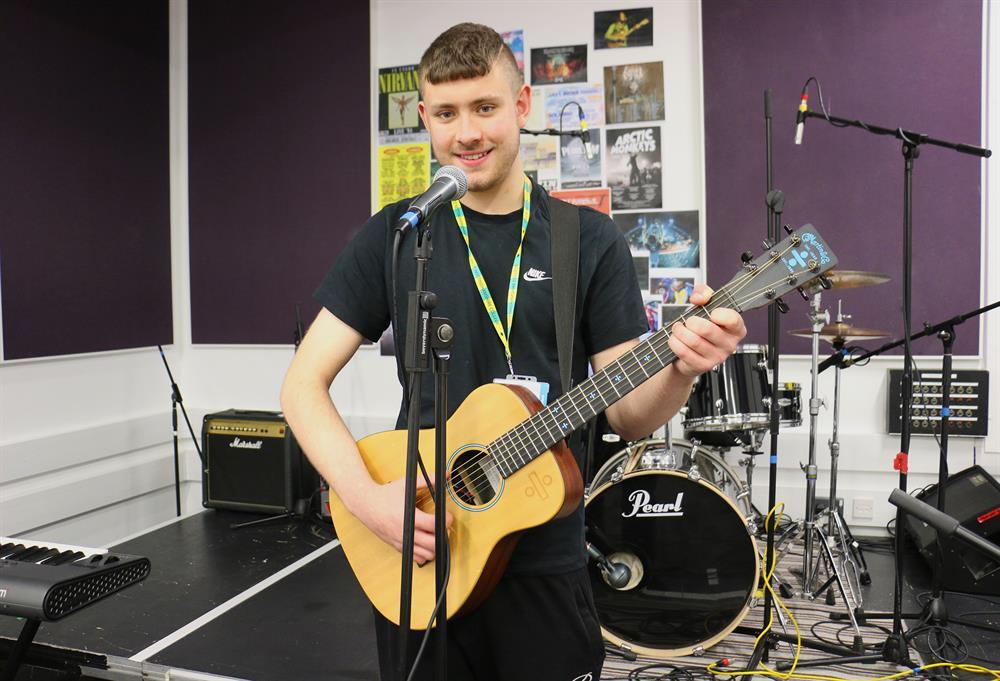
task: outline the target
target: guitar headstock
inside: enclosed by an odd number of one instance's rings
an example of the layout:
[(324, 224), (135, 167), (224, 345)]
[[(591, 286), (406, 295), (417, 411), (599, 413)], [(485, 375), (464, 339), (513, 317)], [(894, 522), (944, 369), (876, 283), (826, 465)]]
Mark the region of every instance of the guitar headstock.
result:
[(766, 252), (745, 263), (742, 270), (724, 287), (715, 294), (723, 294), (725, 303), (740, 312), (768, 305), (784, 294), (809, 284), (837, 265), (838, 260), (816, 229), (808, 224), (799, 228)]

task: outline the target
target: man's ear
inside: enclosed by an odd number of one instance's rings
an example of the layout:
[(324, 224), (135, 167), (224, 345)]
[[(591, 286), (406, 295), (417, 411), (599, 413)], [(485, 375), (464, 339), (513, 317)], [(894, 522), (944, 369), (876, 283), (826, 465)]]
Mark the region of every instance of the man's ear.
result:
[(531, 111), (531, 87), (527, 84), (522, 84), (515, 100), (515, 106), (517, 113), (518, 126), (523, 129), (526, 124)]
[(428, 122), (427, 124), (426, 110), (424, 102), (421, 98), (418, 102), (417, 110), (425, 129), (429, 129)]

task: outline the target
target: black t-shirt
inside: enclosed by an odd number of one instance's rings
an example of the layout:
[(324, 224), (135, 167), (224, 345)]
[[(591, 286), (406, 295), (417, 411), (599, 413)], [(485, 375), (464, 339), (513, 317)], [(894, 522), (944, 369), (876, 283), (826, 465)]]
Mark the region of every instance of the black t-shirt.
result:
[[(581, 207), (580, 265), (572, 373), (574, 384), (588, 377), (589, 356), (647, 332), (648, 325), (629, 248), (615, 224), (604, 214)], [(469, 267), (467, 248), (449, 206), (443, 206), (431, 218), (433, 250), (425, 288), (439, 296), (434, 315), (451, 319), (455, 328), (448, 385), (449, 416), (475, 388), (509, 374), (504, 348), (488, 316)], [(314, 295), (332, 314), (374, 342), (390, 324), (392, 229), (411, 201), (405, 200), (389, 206), (370, 218), (348, 245)], [(550, 383), (549, 403), (562, 393), (557, 351), (552, 295), (549, 196), (537, 186), (532, 191), (531, 216), (524, 240), (513, 327), (509, 340), (514, 371)], [(464, 207), (471, 247), (492, 295), (506, 332), (507, 287), (521, 232), (522, 210), (503, 215), (486, 215)], [(577, 569), (586, 563), (583, 539), (583, 503), (572, 514), (524, 532), (507, 569), (522, 574), (552, 574)], [(414, 232), (410, 232), (403, 241), (399, 259), (396, 323), (397, 344), (406, 339), (406, 293), (415, 285)], [(421, 427), (433, 427), (433, 378), (422, 383)], [(579, 464), (583, 449), (578, 436), (568, 440)], [(396, 426), (404, 429), (407, 409), (405, 394)]]

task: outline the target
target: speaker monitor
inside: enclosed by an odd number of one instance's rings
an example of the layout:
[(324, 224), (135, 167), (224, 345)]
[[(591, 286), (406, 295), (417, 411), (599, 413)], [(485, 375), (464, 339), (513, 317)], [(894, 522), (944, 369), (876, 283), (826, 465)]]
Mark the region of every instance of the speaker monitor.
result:
[[(904, 526), (918, 549), (933, 568), (942, 569), (942, 589), (983, 594), (1000, 595), (1000, 565), (976, 549), (953, 538), (938, 542), (937, 531), (918, 519), (906, 514)], [(950, 476), (946, 481), (944, 512), (954, 518), (965, 528), (994, 543), (1000, 544), (1000, 483), (979, 466), (973, 466)], [(933, 485), (917, 495), (917, 498), (934, 507), (938, 508), (938, 485)]]
[(203, 507), (270, 513), (289, 513), (301, 510), (302, 501), (308, 502), (319, 487), (318, 475), (305, 457), (280, 412), (231, 410), (206, 415), (203, 421), (202, 436), (204, 458), (203, 475)]

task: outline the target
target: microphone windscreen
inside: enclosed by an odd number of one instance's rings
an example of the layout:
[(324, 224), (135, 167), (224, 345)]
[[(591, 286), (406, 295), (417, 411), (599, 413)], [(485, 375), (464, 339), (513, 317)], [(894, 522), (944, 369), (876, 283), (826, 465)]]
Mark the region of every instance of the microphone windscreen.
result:
[(464, 172), (456, 166), (450, 165), (440, 167), (432, 180), (436, 182), (439, 178), (446, 177), (454, 179), (457, 183), (457, 190), (453, 200), (457, 200), (463, 197), (467, 191), (468, 187), (468, 181)]

